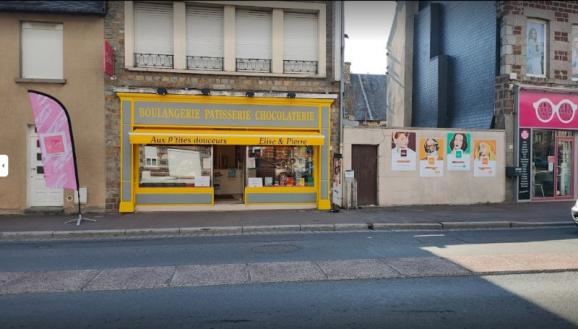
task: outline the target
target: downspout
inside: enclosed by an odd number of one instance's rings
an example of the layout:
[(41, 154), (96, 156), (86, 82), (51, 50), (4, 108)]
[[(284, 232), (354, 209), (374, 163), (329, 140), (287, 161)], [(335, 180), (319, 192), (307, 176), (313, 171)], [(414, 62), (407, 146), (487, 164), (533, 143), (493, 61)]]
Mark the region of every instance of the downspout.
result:
[(344, 35), (345, 35), (344, 30), (344, 16), (344, 1), (340, 1), (341, 12), (340, 27), (340, 36), (341, 40), (340, 45), (340, 90), (339, 88), (340, 96), (340, 142), (339, 153), (343, 155), (344, 149), (344, 126), (343, 122), (344, 116), (344, 58), (344, 44), (345, 40)]

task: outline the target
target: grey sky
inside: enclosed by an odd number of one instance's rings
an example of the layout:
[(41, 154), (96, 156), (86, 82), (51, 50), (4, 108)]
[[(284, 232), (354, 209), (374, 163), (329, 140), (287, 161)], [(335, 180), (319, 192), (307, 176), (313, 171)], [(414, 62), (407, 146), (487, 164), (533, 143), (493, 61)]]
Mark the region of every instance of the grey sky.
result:
[(386, 52), (386, 46), (395, 11), (395, 1), (345, 1), (345, 33), (350, 37), (345, 42), (345, 60), (351, 63), (351, 73), (359, 73), (385, 74), (387, 65)]

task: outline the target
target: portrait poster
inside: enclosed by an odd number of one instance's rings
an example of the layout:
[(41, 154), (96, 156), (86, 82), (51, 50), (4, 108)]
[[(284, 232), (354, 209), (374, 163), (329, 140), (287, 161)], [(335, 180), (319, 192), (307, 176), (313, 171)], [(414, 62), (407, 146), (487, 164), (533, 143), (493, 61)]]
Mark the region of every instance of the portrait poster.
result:
[(578, 80), (578, 26), (574, 25), (572, 27), (572, 41), (571, 39), (572, 45), (572, 80)]
[(447, 167), (448, 171), (469, 171), (471, 167), (470, 168), (471, 158), (471, 133), (453, 132), (449, 132), (447, 135), (448, 144), (446, 149), (447, 153)]
[(496, 177), (496, 140), (474, 140), (473, 144), (474, 152), (474, 177)]
[(391, 171), (415, 171), (417, 158), (416, 151), (416, 136), (415, 132), (397, 131), (392, 133), (391, 152)]
[(419, 145), (420, 173), (420, 177), (442, 177), (444, 174), (444, 138), (421, 137)]
[(527, 74), (535, 76), (545, 76), (544, 64), (545, 44), (544, 39), (546, 28), (545, 23), (534, 21), (528, 21), (526, 34), (527, 56)]

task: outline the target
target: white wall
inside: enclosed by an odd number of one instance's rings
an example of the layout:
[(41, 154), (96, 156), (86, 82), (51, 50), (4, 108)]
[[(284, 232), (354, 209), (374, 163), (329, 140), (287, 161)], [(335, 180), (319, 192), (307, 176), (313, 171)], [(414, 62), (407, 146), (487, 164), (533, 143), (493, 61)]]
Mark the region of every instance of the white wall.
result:
[[(472, 130), (450, 129), (411, 129), (407, 128), (395, 129), (356, 127), (345, 127), (344, 132), (344, 149), (343, 170), (351, 170), (351, 150), (353, 144), (378, 145), (378, 201), (380, 206), (409, 205), (458, 204), (491, 203), (505, 202), (505, 132), (501, 130)], [(391, 171), (391, 148), (392, 134), (396, 131), (416, 132), (416, 145), (421, 137), (444, 138), (444, 148), (447, 143), (447, 132), (466, 132), (471, 134), (472, 141), (476, 139), (496, 140), (496, 177), (474, 177), (473, 152), (469, 171), (447, 171), (447, 153), (444, 157), (444, 177), (420, 177), (419, 162), (418, 157), (415, 171)]]

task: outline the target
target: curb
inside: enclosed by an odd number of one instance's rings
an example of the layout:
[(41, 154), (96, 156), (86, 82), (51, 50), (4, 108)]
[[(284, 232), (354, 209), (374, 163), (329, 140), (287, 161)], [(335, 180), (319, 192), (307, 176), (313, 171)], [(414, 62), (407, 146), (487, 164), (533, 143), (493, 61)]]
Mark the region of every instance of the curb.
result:
[(162, 228), (82, 230), (76, 231), (69, 230), (63, 231), (24, 231), (0, 232), (0, 240), (44, 239), (51, 238), (65, 239), (82, 238), (134, 237), (161, 236), (197, 236), (263, 234), (272, 233), (288, 233), (351, 232), (374, 231), (408, 231), (433, 230), (498, 229), (566, 227), (577, 226), (571, 222), (516, 222), (494, 221), (492, 222), (450, 222), (428, 223), (363, 223), (280, 225), (244, 226), (187, 227), (179, 228)]

